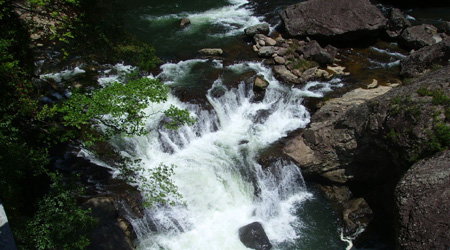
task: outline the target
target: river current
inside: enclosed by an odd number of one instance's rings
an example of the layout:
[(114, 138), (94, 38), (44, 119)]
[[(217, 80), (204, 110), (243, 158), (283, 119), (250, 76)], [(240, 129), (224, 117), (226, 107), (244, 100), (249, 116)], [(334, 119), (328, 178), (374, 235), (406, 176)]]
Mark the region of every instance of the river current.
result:
[[(173, 181), (182, 197), (178, 199), (175, 206), (157, 206), (146, 210), (144, 218), (129, 218), (138, 236), (138, 249), (207, 250), (229, 250), (247, 249), (239, 239), (238, 228), (256, 221), (261, 223), (275, 249), (351, 249), (352, 243), (341, 236), (338, 218), (318, 191), (304, 182), (300, 169), (292, 161), (279, 157), (262, 166), (258, 160), (261, 153), (291, 132), (307, 126), (310, 120), (310, 114), (304, 105), (305, 99), (320, 98), (329, 93), (347, 88), (351, 83), (346, 79), (336, 78), (328, 82), (310, 82), (304, 86), (292, 86), (275, 79), (270, 68), (264, 65), (251, 50), (251, 46), (243, 38), (243, 28), (263, 22), (269, 23), (273, 31), (279, 23), (278, 13), (283, 7), (299, 1), (277, 1), (217, 0), (213, 1), (197, 0), (188, 1), (166, 0), (137, 1), (127, 1), (126, 28), (141, 39), (154, 45), (164, 63), (157, 74), (147, 76), (159, 78), (174, 90), (167, 103), (150, 105), (146, 110), (151, 116), (146, 125), (152, 133), (139, 137), (116, 137), (110, 142), (125, 156), (141, 160), (141, 167), (150, 170), (162, 165), (174, 166)], [(397, 67), (404, 54), (390, 49), (390, 43), (366, 50), (377, 56), (367, 59), (367, 71), (374, 72)], [(197, 121), (194, 125), (182, 127), (175, 131), (166, 129), (161, 124), (164, 118), (159, 111), (166, 109), (171, 105), (188, 109)], [(197, 59), (197, 50), (207, 47), (217, 47), (225, 49), (224, 59)], [(254, 75), (261, 75), (270, 83), (263, 95), (254, 92), (252, 85), (245, 80)], [(120, 81), (120, 72), (131, 71), (131, 66), (116, 65), (112, 74), (99, 79), (100, 84), (105, 85), (113, 81)], [(192, 22), (187, 28), (181, 29), (178, 24), (183, 17), (188, 17)], [(45, 77), (64, 77), (64, 75), (50, 74)], [(351, 56), (359, 54), (352, 52)]]

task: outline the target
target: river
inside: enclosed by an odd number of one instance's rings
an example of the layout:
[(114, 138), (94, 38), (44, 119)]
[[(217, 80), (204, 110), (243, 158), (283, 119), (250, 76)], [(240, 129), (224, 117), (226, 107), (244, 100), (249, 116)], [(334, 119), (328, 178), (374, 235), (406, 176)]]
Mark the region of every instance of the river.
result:
[[(352, 246), (341, 237), (338, 218), (322, 195), (311, 185), (306, 184), (298, 167), (292, 161), (279, 157), (262, 166), (258, 160), (260, 153), (291, 132), (305, 127), (309, 122), (310, 114), (304, 104), (306, 99), (321, 98), (328, 93), (339, 93), (378, 76), (386, 78), (386, 71), (395, 76), (398, 71), (398, 60), (404, 57), (404, 52), (387, 43), (381, 42), (367, 50), (343, 52), (343, 58), (350, 62), (356, 57), (364, 58), (366, 64), (360, 67), (367, 71), (354, 77), (336, 78), (328, 82), (311, 82), (304, 86), (293, 87), (275, 79), (270, 68), (264, 65), (256, 56), (243, 36), (243, 28), (266, 21), (270, 24), (273, 31), (279, 23), (278, 13), (283, 7), (298, 1), (269, 1), (223, 0), (208, 1), (202, 0), (181, 1), (173, 0), (157, 0), (145, 1), (131, 0), (127, 2), (126, 28), (141, 39), (154, 45), (159, 56), (164, 62), (157, 76), (174, 90), (167, 103), (148, 107), (147, 112), (154, 113), (173, 105), (189, 109), (197, 121), (192, 127), (185, 126), (176, 131), (167, 130), (159, 124), (163, 117), (157, 115), (148, 120), (147, 126), (152, 132), (146, 136), (127, 138), (116, 138), (111, 142), (123, 155), (142, 160), (141, 166), (145, 169), (154, 169), (162, 164), (174, 167), (173, 181), (182, 197), (175, 206), (157, 206), (146, 210), (144, 218), (130, 218), (138, 237), (138, 249), (170, 249), (177, 250), (246, 249), (239, 239), (238, 228), (256, 221), (261, 223), (275, 249), (348, 249)], [(222, 59), (210, 60), (197, 58), (197, 50), (208, 47), (224, 48), (225, 53)], [(245, 82), (246, 78), (255, 74), (263, 76), (270, 84), (263, 94), (254, 92), (251, 85)], [(179, 28), (179, 22), (184, 17), (188, 17), (192, 23), (186, 29)]]

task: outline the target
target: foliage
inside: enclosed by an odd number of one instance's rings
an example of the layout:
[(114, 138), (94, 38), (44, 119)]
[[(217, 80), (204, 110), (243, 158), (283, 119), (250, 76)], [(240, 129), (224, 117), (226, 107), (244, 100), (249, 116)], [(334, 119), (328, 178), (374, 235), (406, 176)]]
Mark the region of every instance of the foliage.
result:
[(159, 166), (153, 169), (149, 169), (145, 170), (140, 164), (141, 160), (136, 160), (132, 161), (130, 158), (124, 157), (122, 159), (122, 163), (119, 167), (120, 173), (118, 177), (124, 179), (129, 183), (134, 185), (138, 185), (139, 189), (145, 198), (144, 206), (149, 207), (155, 206), (159, 204), (174, 205), (181, 200), (182, 196), (179, 194), (177, 186), (174, 183), (171, 178), (174, 173), (175, 165), (167, 166), (161, 163)]
[(406, 115), (410, 115), (410, 117), (414, 118), (415, 122), (419, 120), (421, 115), (421, 111), (420, 106), (414, 103), (410, 96), (398, 96), (394, 98), (393, 98), (390, 104), (390, 114), (395, 116), (400, 114), (402, 113)]
[[(73, 94), (66, 102), (60, 104), (57, 109), (63, 116), (63, 125), (67, 127), (82, 131), (83, 140), (87, 145), (91, 145), (97, 141), (106, 140), (112, 136), (119, 134), (127, 136), (136, 135), (144, 135), (148, 133), (144, 123), (146, 118), (153, 114), (147, 114), (145, 110), (151, 103), (159, 103), (167, 101), (167, 99), (170, 89), (157, 79), (152, 79), (144, 77), (128, 81), (128, 83), (124, 84), (116, 82), (101, 89), (95, 90), (88, 94), (78, 93)], [(191, 124), (194, 120), (190, 116), (188, 110), (181, 110), (173, 106), (165, 112), (171, 119), (167, 126), (171, 128), (175, 128), (185, 123)], [(95, 127), (99, 124), (103, 126), (103, 133), (96, 133)]]
[(86, 233), (94, 227), (96, 220), (90, 214), (90, 209), (82, 209), (77, 204), (76, 197), (80, 196), (83, 192), (82, 188), (78, 187), (73, 183), (65, 182), (61, 175), (57, 174), (52, 174), (53, 181), (50, 192), (39, 203), (38, 209), (31, 221), (27, 223), (25, 231), (19, 236), (21, 240), (26, 242), (31, 240), (30, 249), (84, 249), (89, 243)]
[(444, 91), (437, 89), (432, 91), (426, 88), (419, 88), (417, 91), (418, 94), (422, 96), (431, 96), (432, 98), (432, 104), (437, 105), (450, 105), (450, 99), (449, 97), (445, 95)]

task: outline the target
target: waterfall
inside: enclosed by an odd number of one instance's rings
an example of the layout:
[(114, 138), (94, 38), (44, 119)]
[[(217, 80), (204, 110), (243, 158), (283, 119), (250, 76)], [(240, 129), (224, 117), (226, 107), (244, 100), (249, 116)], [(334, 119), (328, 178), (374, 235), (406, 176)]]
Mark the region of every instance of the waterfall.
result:
[[(297, 208), (304, 201), (313, 197), (306, 188), (299, 168), (291, 162), (279, 159), (272, 162), (270, 166), (261, 166), (257, 161), (259, 153), (270, 145), (286, 135), (290, 131), (307, 126), (310, 116), (302, 102), (305, 96), (320, 96), (341, 84), (338, 80), (331, 82), (313, 82), (300, 89), (287, 86), (277, 81), (269, 68), (255, 62), (247, 62), (224, 67), (223, 72), (212, 84), (205, 97), (213, 109), (205, 109), (200, 105), (183, 103), (172, 95), (166, 104), (153, 105), (147, 109), (151, 114), (172, 104), (182, 108), (188, 108), (198, 121), (195, 125), (182, 127), (175, 131), (167, 129), (160, 125), (161, 117), (153, 115), (146, 125), (152, 132), (146, 136), (127, 138), (117, 137), (110, 142), (126, 156), (142, 159), (141, 166), (147, 169), (153, 169), (162, 164), (175, 166), (173, 180), (183, 198), (174, 206), (157, 206), (146, 210), (144, 218), (130, 218), (139, 240), (139, 249), (246, 249), (238, 238), (238, 228), (257, 220), (263, 225), (270, 240), (275, 245), (301, 238), (302, 223), (295, 214)], [(256, 100), (252, 85), (241, 81), (234, 89), (224, 85), (223, 78), (226, 72), (237, 73), (252, 71), (264, 77), (269, 83), (262, 100)], [(187, 78), (182, 74), (190, 74), (188, 69), (198, 63), (211, 63), (216, 67), (224, 66), (216, 61), (190, 60), (164, 66), (159, 78), (168, 79), (171, 84), (187, 85), (179, 81)], [(222, 90), (222, 95), (216, 95), (217, 90)]]

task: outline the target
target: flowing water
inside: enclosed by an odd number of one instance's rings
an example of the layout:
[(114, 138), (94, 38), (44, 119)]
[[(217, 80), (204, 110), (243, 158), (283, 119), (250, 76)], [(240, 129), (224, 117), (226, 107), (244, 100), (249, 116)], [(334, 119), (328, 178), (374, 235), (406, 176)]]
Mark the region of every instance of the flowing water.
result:
[[(239, 239), (238, 231), (240, 227), (256, 221), (261, 223), (275, 249), (348, 249), (352, 246), (341, 238), (338, 220), (325, 199), (312, 187), (306, 186), (299, 168), (291, 161), (279, 158), (264, 166), (258, 163), (259, 154), (292, 131), (304, 127), (309, 123), (310, 115), (303, 105), (305, 98), (319, 98), (346, 85), (346, 79), (335, 79), (329, 82), (311, 82), (302, 87), (292, 87), (276, 80), (270, 69), (259, 62), (243, 38), (243, 28), (265, 21), (269, 23), (273, 31), (280, 22), (278, 12), (288, 5), (300, 1), (288, 0), (258, 1), (250, 2), (246, 0), (185, 1), (169, 0), (154, 0), (148, 1), (128, 0), (125, 27), (140, 38), (154, 45), (158, 55), (166, 62), (157, 77), (173, 88), (173, 92), (167, 103), (149, 106), (147, 112), (154, 115), (146, 122), (151, 134), (140, 137), (112, 139), (112, 144), (126, 156), (142, 160), (141, 165), (144, 169), (154, 169), (162, 164), (174, 167), (173, 181), (182, 197), (174, 206), (158, 206), (146, 210), (144, 218), (129, 218), (138, 235), (138, 249), (206, 249), (246, 249)], [(386, 75), (386, 71), (398, 70), (398, 61), (404, 57), (404, 52), (399, 53), (393, 44), (371, 47), (363, 52), (372, 55), (368, 58), (362, 53), (366, 64), (363, 68), (372, 74)], [(159, 111), (166, 109), (171, 105), (189, 109), (197, 121), (192, 127), (185, 126), (176, 131), (168, 130), (161, 125), (163, 118)], [(195, 59), (198, 50), (206, 47), (219, 47), (225, 50), (225, 60)], [(270, 84), (263, 94), (254, 92), (251, 84), (244, 81), (254, 75), (262, 75)], [(106, 73), (98, 82), (103, 85), (120, 79), (120, 75)], [(179, 22), (184, 17), (188, 17), (192, 23), (186, 29), (179, 28)], [(129, 67), (116, 64), (114, 72), (130, 71)], [(359, 52), (350, 51), (347, 56), (352, 60)]]
[[(245, 0), (191, 1), (158, 0), (144, 2), (135, 0), (128, 2), (126, 27), (142, 39), (154, 45), (159, 56), (165, 61), (176, 60), (162, 65), (158, 77), (175, 90), (167, 103), (149, 107), (147, 111), (154, 114), (146, 126), (152, 131), (148, 136), (129, 138), (116, 138), (112, 143), (126, 156), (142, 159), (141, 166), (146, 169), (154, 169), (162, 164), (175, 166), (173, 180), (183, 198), (174, 206), (160, 206), (146, 210), (144, 218), (130, 218), (138, 237), (138, 249), (246, 249), (239, 239), (238, 228), (257, 221), (262, 224), (271, 242), (276, 249), (344, 249), (348, 246), (340, 237), (337, 218), (325, 200), (314, 189), (306, 186), (298, 166), (286, 159), (274, 159), (267, 167), (258, 164), (258, 156), (265, 149), (290, 132), (306, 126), (309, 122), (310, 115), (303, 105), (304, 99), (321, 97), (326, 93), (344, 85), (340, 78), (329, 82), (311, 82), (301, 88), (294, 88), (276, 80), (271, 71), (260, 62), (250, 60), (252, 51), (243, 39), (243, 28), (265, 21), (269, 22), (273, 30), (278, 23), (277, 10), (291, 2), (283, 1), (283, 5), (274, 1), (271, 6), (268, 2), (252, 3)], [(192, 126), (185, 126), (176, 131), (166, 130), (160, 123), (162, 119), (158, 112), (172, 105), (190, 110), (198, 122)], [(197, 50), (206, 47), (224, 47), (226, 60), (193, 59)], [(270, 83), (264, 94), (254, 92), (251, 84), (245, 82), (246, 78), (255, 74), (263, 76)], [(190, 17), (191, 25), (184, 29), (179, 28), (179, 22), (184, 17)], [(118, 79), (109, 75), (101, 79), (102, 84), (109, 79)], [(234, 54), (244, 53), (240, 58)]]

